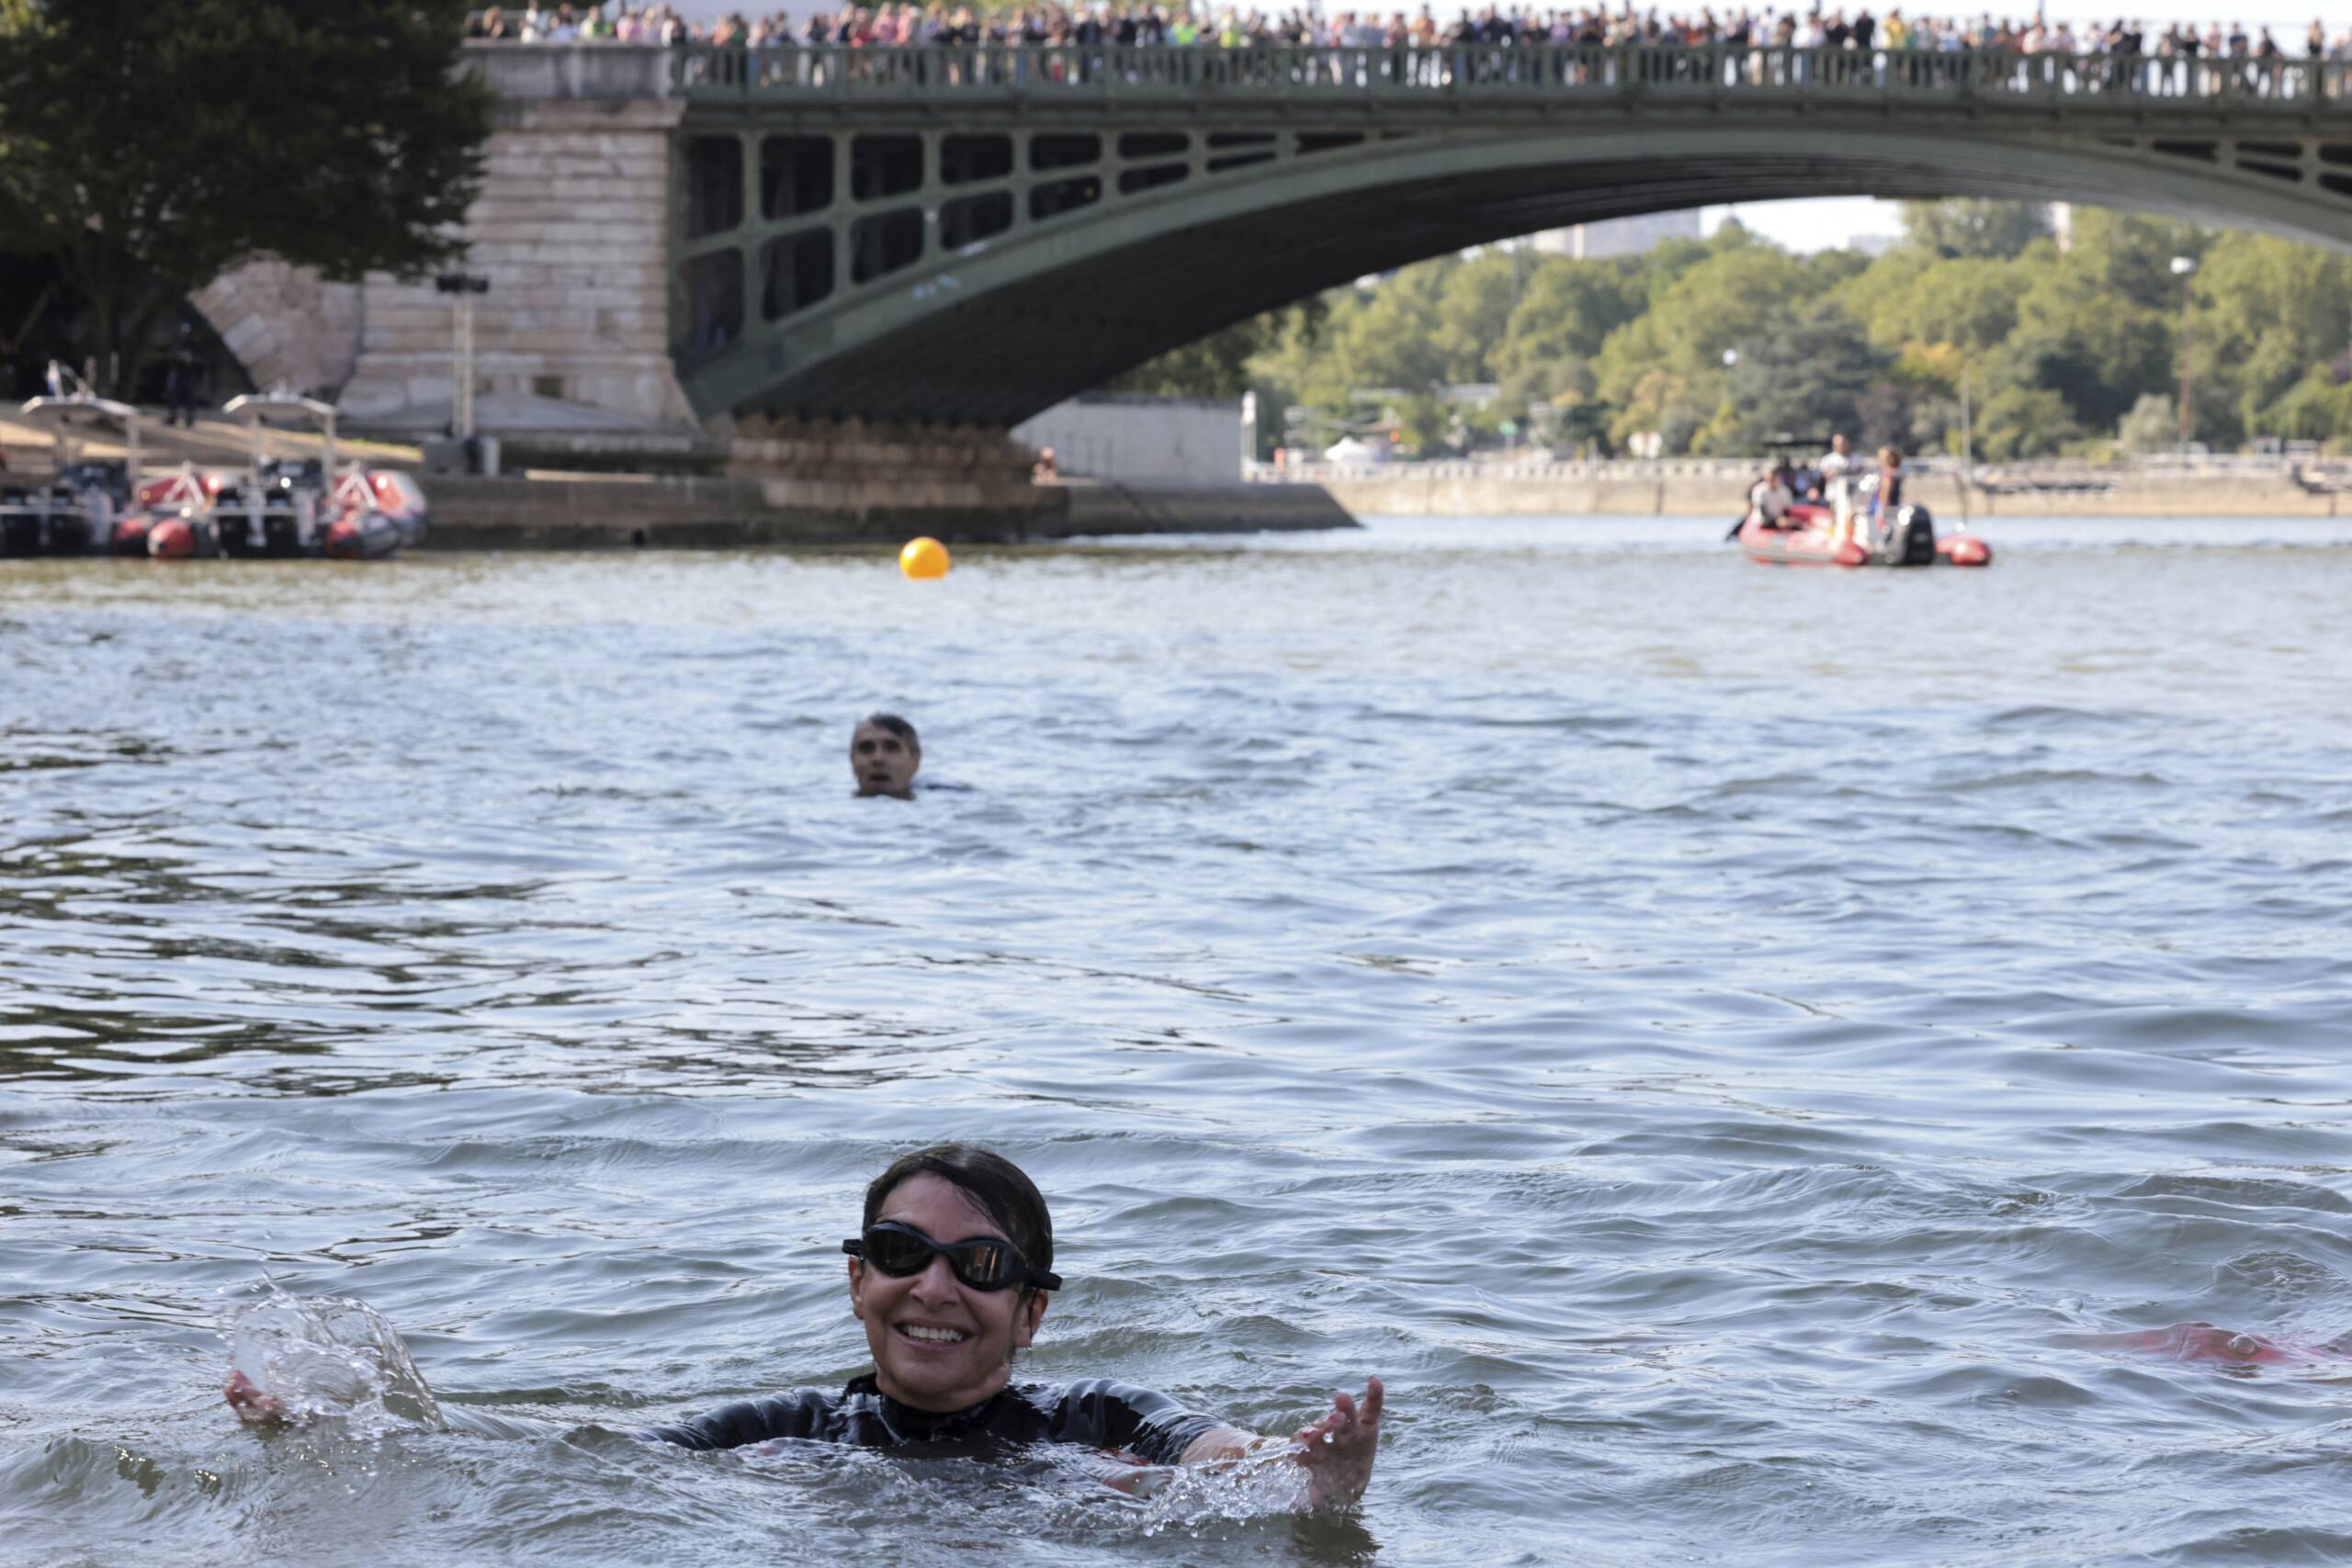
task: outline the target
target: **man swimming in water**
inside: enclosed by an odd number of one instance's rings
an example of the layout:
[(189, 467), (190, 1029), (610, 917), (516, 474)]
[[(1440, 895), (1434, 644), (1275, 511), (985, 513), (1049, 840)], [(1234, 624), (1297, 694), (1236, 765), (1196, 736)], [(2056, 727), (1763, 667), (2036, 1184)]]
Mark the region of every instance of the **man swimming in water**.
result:
[[(1225, 1466), (1250, 1459), (1298, 1466), (1306, 1505), (1317, 1509), (1352, 1506), (1367, 1488), (1376, 1452), (1385, 1389), (1372, 1377), (1361, 1400), (1340, 1391), (1329, 1412), (1284, 1438), (1238, 1429), (1159, 1393), (1102, 1378), (1061, 1384), (1012, 1381), (1014, 1355), (1031, 1344), (1061, 1278), (1054, 1272), (1051, 1217), (1034, 1182), (1004, 1156), (975, 1145), (944, 1143), (902, 1155), (866, 1188), (860, 1235), (844, 1242), (852, 1313), (863, 1324), (875, 1368), (837, 1393), (810, 1389), (730, 1404), (701, 1417), (639, 1434), (692, 1450), (731, 1449), (791, 1438), (888, 1450), (919, 1444), (934, 1455), (943, 1444), (979, 1452), (1042, 1443), (1078, 1445), (1111, 1459), (1102, 1477), (1122, 1490), (1141, 1490), (1152, 1466)], [(284, 1404), (234, 1372), (226, 1393), (242, 1418), (262, 1424), (284, 1419)]]
[(885, 796), (902, 800), (913, 798), (912, 782), (921, 766), (922, 746), (914, 726), (894, 714), (875, 713), (861, 722), (854, 732), (850, 748), (850, 761), (859, 796)]

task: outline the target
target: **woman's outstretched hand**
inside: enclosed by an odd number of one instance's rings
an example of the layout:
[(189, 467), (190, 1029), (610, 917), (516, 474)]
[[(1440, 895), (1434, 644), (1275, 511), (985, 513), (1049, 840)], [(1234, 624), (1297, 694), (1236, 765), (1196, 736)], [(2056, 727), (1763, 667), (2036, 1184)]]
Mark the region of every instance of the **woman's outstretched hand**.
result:
[(288, 1413), (282, 1400), (254, 1385), (243, 1371), (232, 1371), (224, 1387), (226, 1399), (242, 1421), (264, 1427), (288, 1420)]
[(1370, 1481), (1377, 1449), (1384, 1390), (1380, 1379), (1370, 1376), (1361, 1402), (1343, 1391), (1335, 1393), (1333, 1411), (1296, 1432), (1292, 1439), (1302, 1446), (1296, 1459), (1308, 1472), (1310, 1506), (1317, 1510), (1351, 1505), (1360, 1499)]

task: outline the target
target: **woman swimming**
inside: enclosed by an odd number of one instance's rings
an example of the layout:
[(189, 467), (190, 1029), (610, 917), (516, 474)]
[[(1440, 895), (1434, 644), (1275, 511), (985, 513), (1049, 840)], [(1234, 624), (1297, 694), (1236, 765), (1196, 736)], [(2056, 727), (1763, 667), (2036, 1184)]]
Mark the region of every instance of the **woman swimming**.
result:
[[(1124, 1462), (1105, 1474), (1112, 1484), (1133, 1491), (1142, 1465), (1222, 1465), (1261, 1455), (1288, 1458), (1303, 1468), (1306, 1505), (1317, 1509), (1348, 1506), (1363, 1495), (1374, 1463), (1384, 1390), (1374, 1376), (1360, 1401), (1340, 1391), (1330, 1412), (1283, 1439), (1239, 1429), (1155, 1392), (1098, 1378), (1062, 1385), (1012, 1381), (1014, 1353), (1031, 1344), (1060, 1278), (1052, 1272), (1053, 1235), (1045, 1200), (1029, 1178), (1003, 1156), (972, 1145), (943, 1144), (904, 1154), (867, 1187), (860, 1236), (845, 1241), (852, 1312), (864, 1325), (876, 1368), (837, 1393), (814, 1389), (739, 1403), (683, 1424), (654, 1428), (642, 1435), (692, 1449), (729, 1449), (789, 1438), (873, 1447), (1067, 1443), (1106, 1451)], [(284, 1418), (285, 1406), (238, 1372), (228, 1381), (227, 1399), (243, 1419), (263, 1423)]]

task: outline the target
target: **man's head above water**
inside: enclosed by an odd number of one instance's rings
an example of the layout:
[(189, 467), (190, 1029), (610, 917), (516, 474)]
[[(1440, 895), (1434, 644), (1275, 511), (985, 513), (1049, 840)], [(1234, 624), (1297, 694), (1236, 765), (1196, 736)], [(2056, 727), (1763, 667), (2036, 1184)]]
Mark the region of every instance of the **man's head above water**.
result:
[(915, 728), (903, 717), (876, 712), (859, 723), (853, 735), (849, 757), (859, 796), (912, 797), (912, 781), (921, 764), (922, 748)]

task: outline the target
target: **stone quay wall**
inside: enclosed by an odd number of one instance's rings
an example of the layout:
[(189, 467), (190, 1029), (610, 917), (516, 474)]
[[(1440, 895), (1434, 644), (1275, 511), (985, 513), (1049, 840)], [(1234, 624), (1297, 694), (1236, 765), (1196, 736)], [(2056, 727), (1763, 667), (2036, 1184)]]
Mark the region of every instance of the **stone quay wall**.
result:
[(1008, 543), (1073, 536), (1346, 527), (1354, 523), (1318, 485), (1035, 483), (1030, 477), (1030, 450), (1002, 432), (978, 428), (884, 428), (756, 418), (741, 422), (729, 444), (725, 475), (707, 478), (434, 478), (431, 547), (444, 548), (726, 547), (773, 544), (880, 546), (893, 548), (920, 533), (957, 542)]
[(866, 520), (886, 530), (911, 513), (965, 516), (966, 523), (947, 525), (1023, 533), (1039, 519), (1050, 491), (1030, 481), (1031, 451), (1001, 431), (966, 427), (914, 428), (869, 427), (855, 420), (829, 423), (752, 416), (737, 421), (729, 446), (728, 474), (760, 480), (775, 503)]
[(579, 550), (639, 548), (729, 548), (760, 546), (842, 546), (892, 550), (920, 533), (955, 543), (1007, 544), (1078, 536), (1182, 533), (1222, 534), (1354, 526), (1353, 522), (1319, 486), (1098, 484), (1086, 481), (1030, 486), (1025, 504), (985, 510), (907, 504), (906, 495), (877, 480), (862, 493), (820, 498), (790, 480), (741, 477), (582, 478), (435, 478), (431, 481), (432, 525), (424, 547), (449, 550)]

